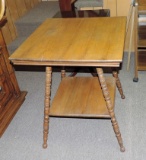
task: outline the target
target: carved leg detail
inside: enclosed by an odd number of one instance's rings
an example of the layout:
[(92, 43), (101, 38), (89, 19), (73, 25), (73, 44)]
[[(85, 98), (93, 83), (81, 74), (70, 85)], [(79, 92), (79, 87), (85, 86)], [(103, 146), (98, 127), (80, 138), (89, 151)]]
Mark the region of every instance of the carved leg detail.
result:
[(49, 128), (49, 114), (50, 104), (50, 100), (51, 84), (52, 68), (50, 67), (46, 67), (46, 78), (45, 93), (45, 99), (44, 114), (44, 122), (43, 137), (43, 142), (44, 140), (43, 144), (43, 148), (47, 148), (47, 143)]
[(118, 124), (118, 122), (117, 122), (113, 108), (113, 104), (112, 104), (111, 100), (107, 86), (106, 82), (104, 77), (102, 68), (98, 68), (96, 69), (99, 77), (99, 79), (103, 93), (104, 97), (106, 102), (107, 108), (111, 117), (111, 120), (113, 128), (119, 144), (120, 148), (120, 149), (123, 153), (125, 150), (125, 148), (124, 148), (122, 139)]
[(65, 76), (66, 78), (66, 72), (64, 66), (61, 71), (61, 78), (62, 80)]
[(125, 99), (125, 95), (124, 97), (122, 86), (120, 80), (116, 71), (113, 71), (113, 76), (114, 76), (116, 80), (116, 84), (122, 99)]

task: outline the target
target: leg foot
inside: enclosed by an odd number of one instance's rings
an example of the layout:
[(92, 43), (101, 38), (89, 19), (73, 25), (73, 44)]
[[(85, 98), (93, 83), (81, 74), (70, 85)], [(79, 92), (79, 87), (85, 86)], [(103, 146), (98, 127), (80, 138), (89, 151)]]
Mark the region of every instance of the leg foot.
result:
[(97, 68), (97, 72), (98, 74), (99, 80), (103, 93), (104, 99), (105, 97), (106, 104), (109, 114), (111, 118), (111, 122), (113, 127), (113, 129), (117, 138), (117, 140), (119, 144), (121, 151), (124, 151), (125, 149), (123, 145), (123, 143), (120, 131), (117, 120), (116, 121), (116, 117), (114, 111), (114, 107), (111, 101), (111, 100), (107, 86), (103, 73), (102, 69), (101, 68)]
[(43, 144), (43, 148), (46, 149), (47, 148), (47, 144)]
[(125, 99), (125, 95), (121, 95), (121, 98), (124, 99)]
[(133, 80), (133, 82), (138, 82), (138, 78), (134, 77)]
[(63, 67), (61, 71), (61, 81), (65, 76), (66, 78), (66, 71), (64, 67)]
[(125, 147), (124, 146), (120, 148), (121, 153), (122, 152), (125, 152)]

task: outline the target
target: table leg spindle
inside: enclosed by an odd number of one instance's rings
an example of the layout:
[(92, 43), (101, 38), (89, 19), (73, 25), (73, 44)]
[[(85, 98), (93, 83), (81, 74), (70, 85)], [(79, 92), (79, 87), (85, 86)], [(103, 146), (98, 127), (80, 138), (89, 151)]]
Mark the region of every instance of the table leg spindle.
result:
[(44, 114), (44, 123), (43, 138), (43, 142), (44, 140), (43, 144), (43, 148), (47, 148), (47, 143), (49, 128), (49, 117), (50, 103), (50, 99), (51, 85), (52, 71), (52, 67), (46, 67), (46, 83), (45, 87), (46, 85), (45, 90), (45, 99)]
[(124, 97), (122, 86), (120, 80), (116, 71), (113, 71), (113, 76), (114, 76), (116, 80), (116, 84), (122, 99), (125, 99), (125, 95)]
[(66, 78), (66, 71), (64, 67), (63, 67), (61, 71), (61, 78), (62, 80), (65, 76)]
[(106, 82), (104, 77), (102, 68), (98, 68), (96, 69), (99, 77), (99, 82), (100, 82), (104, 97), (106, 102), (107, 108), (111, 117), (111, 120), (115, 134), (117, 138), (120, 148), (120, 149), (123, 153), (125, 150), (125, 148), (124, 148), (122, 139), (118, 124), (118, 123), (115, 116), (114, 109), (112, 108), (114, 108), (112, 103), (111, 100), (107, 86)]

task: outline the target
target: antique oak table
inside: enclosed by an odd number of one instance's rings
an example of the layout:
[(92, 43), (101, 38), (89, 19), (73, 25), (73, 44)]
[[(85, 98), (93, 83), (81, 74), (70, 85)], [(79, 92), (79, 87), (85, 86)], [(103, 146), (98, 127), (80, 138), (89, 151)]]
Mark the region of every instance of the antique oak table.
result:
[[(113, 72), (113, 76), (104, 76), (102, 67), (118, 68), (122, 62), (125, 33), (126, 19), (125, 17), (103, 17), (101, 18), (54, 18), (48, 19), (39, 27), (10, 57), (13, 64), (18, 65), (26, 65), (45, 66), (46, 68), (45, 96), (44, 117), (44, 140), (43, 147), (47, 148), (47, 142), (49, 126), (49, 116), (68, 117), (108, 118), (111, 118), (112, 125), (122, 152), (125, 150), (116, 118), (115, 117), (114, 109), (115, 95), (115, 86), (116, 84), (123, 99), (124, 97), (120, 81), (117, 72)], [(65, 69), (61, 70), (62, 79), (51, 105), (50, 101), (51, 83), (52, 67), (59, 66), (62, 68), (66, 66), (73, 67), (71, 66), (86, 67), (95, 67), (98, 75), (98, 77), (65, 77)]]

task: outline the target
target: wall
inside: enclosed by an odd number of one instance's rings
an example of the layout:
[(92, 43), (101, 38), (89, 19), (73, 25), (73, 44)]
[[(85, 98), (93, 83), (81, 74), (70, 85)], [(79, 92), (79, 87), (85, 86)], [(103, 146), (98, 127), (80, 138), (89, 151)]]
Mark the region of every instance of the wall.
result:
[[(132, 0), (104, 0), (104, 4), (105, 6), (103, 7), (110, 9), (110, 14), (112, 17), (115, 16), (124, 16), (128, 17), (130, 12), (130, 6), (132, 2)], [(125, 46), (124, 50), (127, 52), (129, 49), (130, 32), (131, 30), (131, 18), (130, 21), (128, 31), (126, 34), (125, 41)], [(131, 50), (133, 53), (134, 49), (134, 46), (133, 37), (132, 40), (132, 45)]]

